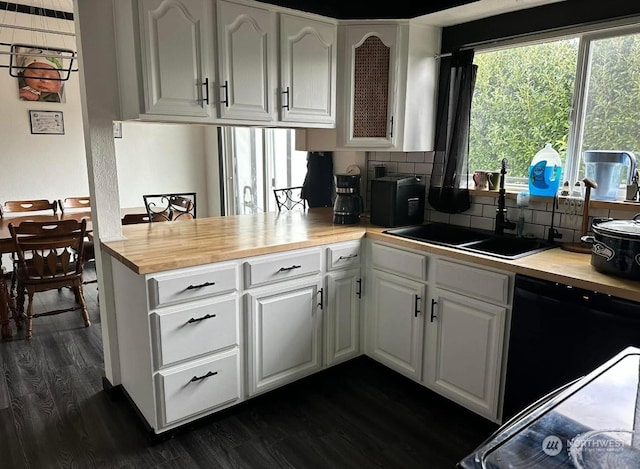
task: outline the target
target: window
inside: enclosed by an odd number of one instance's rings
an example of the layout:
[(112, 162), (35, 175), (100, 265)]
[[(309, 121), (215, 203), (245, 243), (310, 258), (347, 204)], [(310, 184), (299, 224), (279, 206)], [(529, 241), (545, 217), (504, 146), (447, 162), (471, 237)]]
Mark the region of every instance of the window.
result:
[(302, 186), (306, 173), (306, 152), (295, 150), (295, 131), (288, 129), (270, 129), (235, 127), (224, 127), (222, 131), (225, 167), (225, 193), (227, 214), (239, 214), (254, 213), (277, 210), (272, 188)]
[[(505, 156), (509, 160), (507, 184), (526, 184), (529, 165), (535, 154), (549, 141), (558, 152), (563, 162), (563, 180), (572, 184), (584, 177), (584, 166), (580, 156), (586, 150), (618, 150), (640, 152), (640, 33), (636, 30), (620, 29), (562, 38), (490, 51), (476, 51), (474, 62), (479, 66), (472, 104), (469, 157), (470, 170), (496, 170)], [(623, 171), (620, 184), (626, 184), (627, 175)]]

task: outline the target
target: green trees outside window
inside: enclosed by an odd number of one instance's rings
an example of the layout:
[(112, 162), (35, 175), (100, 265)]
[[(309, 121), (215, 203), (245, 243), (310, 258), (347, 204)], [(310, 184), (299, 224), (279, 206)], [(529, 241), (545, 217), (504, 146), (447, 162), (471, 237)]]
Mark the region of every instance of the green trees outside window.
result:
[(634, 32), (607, 32), (476, 53), (474, 62), (479, 67), (472, 105), (470, 137), (470, 171), (478, 169), (494, 170), (499, 168), (501, 159), (505, 157), (509, 160), (509, 176), (525, 184), (531, 158), (549, 141), (558, 152), (563, 160), (563, 178), (572, 184), (584, 174), (580, 159), (584, 150), (626, 150), (640, 153), (640, 33)]

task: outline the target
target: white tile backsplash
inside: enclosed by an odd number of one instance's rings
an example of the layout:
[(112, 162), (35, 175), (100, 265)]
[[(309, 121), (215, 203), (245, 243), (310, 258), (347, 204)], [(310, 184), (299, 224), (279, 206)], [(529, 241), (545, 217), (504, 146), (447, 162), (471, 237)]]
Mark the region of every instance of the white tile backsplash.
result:
[[(373, 169), (376, 165), (385, 164), (387, 175), (400, 174), (415, 174), (424, 176), (428, 192), (433, 163), (434, 152), (414, 152), (408, 153), (386, 152), (369, 152), (367, 165), (369, 178), (373, 177)], [(425, 221), (449, 223), (485, 230), (493, 230), (497, 206), (497, 198), (493, 192), (491, 196), (471, 196), (471, 208), (460, 214), (450, 214), (436, 211), (426, 202)], [(532, 198), (526, 208), (519, 209), (514, 198), (506, 198), (507, 218), (515, 223), (522, 212), (525, 222), (523, 234), (546, 240), (551, 222), (553, 203), (549, 198)], [(582, 219), (582, 206), (572, 207), (561, 198), (556, 208), (554, 217), (554, 227), (563, 235), (559, 242), (580, 242)], [(590, 217), (589, 226), (594, 218), (632, 219), (635, 214), (640, 212), (640, 203), (637, 211), (601, 208), (591, 208), (589, 212)], [(370, 201), (370, 184), (366, 200)], [(505, 230), (506, 233), (515, 233), (515, 230)]]

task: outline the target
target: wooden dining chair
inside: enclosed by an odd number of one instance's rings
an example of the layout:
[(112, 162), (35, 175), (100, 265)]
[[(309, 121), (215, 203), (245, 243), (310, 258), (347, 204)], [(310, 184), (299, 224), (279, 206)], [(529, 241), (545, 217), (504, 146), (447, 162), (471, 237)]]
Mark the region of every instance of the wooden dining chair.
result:
[(273, 191), (276, 201), (278, 211), (299, 209), (306, 210), (306, 201), (302, 196), (302, 186), (293, 187), (273, 189)]
[[(59, 314), (80, 309), (85, 327), (91, 326), (83, 293), (83, 266), (82, 257), (86, 232), (86, 219), (81, 221), (71, 220), (63, 220), (52, 222), (24, 222), (17, 225), (10, 223), (8, 227), (15, 245), (18, 260), (16, 272), (17, 282), (17, 311), (20, 318), (24, 316), (25, 293), (29, 297), (26, 313), (26, 328), (25, 337), (29, 340), (32, 336), (32, 320), (36, 317)], [(34, 314), (33, 301), (34, 293), (67, 287), (73, 291), (76, 305), (68, 308), (47, 311)]]
[(66, 197), (68, 198), (58, 200), (58, 204), (62, 213), (64, 214), (66, 210), (67, 211), (80, 209), (89, 210), (91, 209), (91, 201), (90, 197)]
[(57, 215), (58, 201), (51, 201), (44, 199), (38, 199), (36, 200), (19, 200), (5, 201), (0, 208), (0, 218), (3, 218), (5, 214), (11, 213), (32, 212), (36, 211), (43, 212), (47, 212), (51, 210), (53, 215)]
[(153, 223), (158, 219), (152, 215), (157, 215), (166, 219), (164, 221), (172, 221), (196, 219), (196, 192), (189, 192), (187, 193), (148, 194), (143, 196), (144, 204), (148, 215)]
[(158, 214), (153, 214), (151, 219), (147, 213), (133, 213), (131, 214), (126, 214), (121, 218), (122, 225), (128, 225), (135, 224), (156, 222), (169, 221), (166, 217)]
[[(65, 211), (66, 213), (82, 211), (90, 211), (91, 207), (91, 199), (87, 196), (81, 196), (77, 197), (66, 197), (68, 198), (58, 200), (58, 205), (64, 218)], [(95, 249), (94, 242), (88, 235), (85, 239), (84, 246), (83, 261), (86, 265), (87, 262), (95, 262)], [(97, 279), (85, 281), (85, 284), (92, 283), (96, 283)]]

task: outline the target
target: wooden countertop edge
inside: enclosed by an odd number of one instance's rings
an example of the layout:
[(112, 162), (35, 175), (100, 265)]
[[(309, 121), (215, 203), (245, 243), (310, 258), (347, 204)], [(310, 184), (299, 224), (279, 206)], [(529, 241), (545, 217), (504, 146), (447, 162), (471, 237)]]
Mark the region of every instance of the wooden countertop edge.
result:
[(137, 261), (127, 257), (125, 253), (117, 251), (107, 244), (101, 243), (101, 249), (136, 273), (141, 275), (194, 266), (226, 261), (267, 254), (272, 254), (292, 250), (319, 246), (339, 242), (362, 239), (366, 233), (365, 228), (338, 235), (334, 234), (315, 236), (307, 240), (290, 242), (224, 251), (213, 251), (206, 253), (199, 252), (192, 255), (184, 254), (178, 259), (152, 263), (146, 263), (142, 260)]

